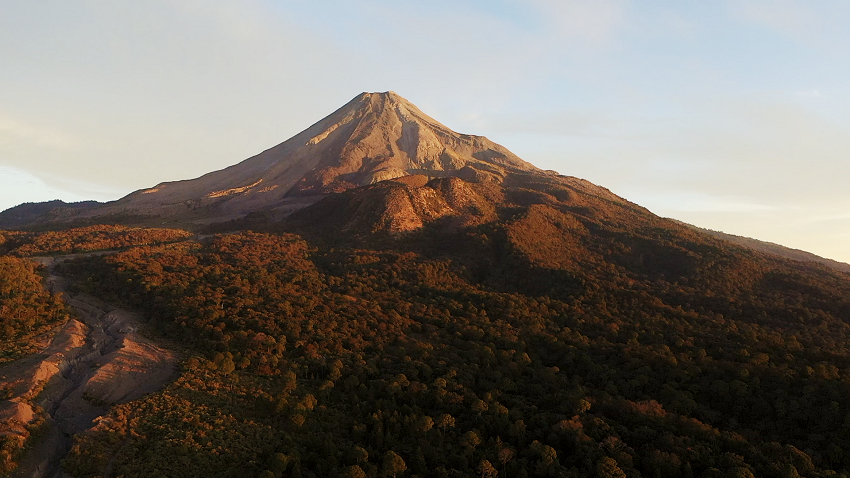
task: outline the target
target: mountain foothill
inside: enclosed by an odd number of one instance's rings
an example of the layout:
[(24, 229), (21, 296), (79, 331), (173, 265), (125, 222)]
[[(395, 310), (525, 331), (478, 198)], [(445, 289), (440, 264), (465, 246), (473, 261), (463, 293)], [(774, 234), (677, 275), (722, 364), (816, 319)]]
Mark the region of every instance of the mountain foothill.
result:
[[(839, 477), (850, 473), (850, 265), (774, 245), (709, 231), (659, 216), (591, 182), (535, 167), (487, 138), (455, 133), (394, 92), (364, 93), (291, 139), (230, 167), (191, 180), (161, 183), (112, 202), (26, 204), (0, 213), (0, 377), (0, 465), (5, 473), (28, 473), (34, 450), (48, 450), (53, 464), (69, 476), (432, 477)], [(55, 446), (50, 444), (61, 421), (49, 379), (23, 393), (14, 375), (46, 354), (84, 305), (67, 297), (91, 297), (104, 310), (132, 310), (147, 341), (180, 361), (172, 377), (155, 391), (129, 399), (78, 393), (102, 414)], [(95, 362), (88, 368), (113, 367), (112, 362)]]

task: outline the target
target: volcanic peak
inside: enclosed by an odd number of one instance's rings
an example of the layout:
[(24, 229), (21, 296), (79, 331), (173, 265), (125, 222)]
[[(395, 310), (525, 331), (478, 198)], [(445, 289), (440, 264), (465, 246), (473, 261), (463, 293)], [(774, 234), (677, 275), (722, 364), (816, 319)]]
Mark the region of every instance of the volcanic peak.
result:
[(547, 174), (485, 137), (457, 133), (430, 117), (413, 104), (394, 92), (362, 93), (331, 114), (290, 139), (236, 165), (190, 180), (162, 183), (152, 188), (135, 192), (119, 201), (112, 207), (144, 214), (179, 214), (189, 208), (208, 207), (224, 214), (238, 214), (265, 208), (296, 209), (328, 194), (410, 175), (424, 175), (431, 178), (456, 177), (475, 182), (488, 181), (501, 183), (513, 173)]

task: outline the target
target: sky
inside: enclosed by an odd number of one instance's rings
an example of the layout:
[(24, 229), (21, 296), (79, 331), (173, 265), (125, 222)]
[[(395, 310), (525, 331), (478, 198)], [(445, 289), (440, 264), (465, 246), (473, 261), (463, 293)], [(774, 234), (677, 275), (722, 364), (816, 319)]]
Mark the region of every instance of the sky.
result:
[(765, 240), (850, 263), (850, 28), (850, 4), (845, 0), (717, 0), (713, 1), (543, 0), (338, 0), (320, 2), (187, 0), (164, 1), (0, 0), (0, 210), (25, 202), (49, 200), (112, 200), (163, 181), (193, 178), (235, 163), (288, 139), (364, 91), (395, 91), (456, 132), (487, 136), (538, 167), (589, 180), (656, 213), (707, 228)]

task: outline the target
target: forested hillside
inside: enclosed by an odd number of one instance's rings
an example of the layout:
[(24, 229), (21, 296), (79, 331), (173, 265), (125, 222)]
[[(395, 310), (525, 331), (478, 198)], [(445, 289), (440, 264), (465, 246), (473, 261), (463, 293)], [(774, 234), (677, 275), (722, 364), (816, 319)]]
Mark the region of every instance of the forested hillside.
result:
[[(41, 233), (2, 233), (6, 253), (25, 255), (120, 249), (63, 262), (55, 267), (73, 288), (144, 313), (148, 332), (184, 350), (181, 374), (168, 388), (115, 408), (90, 431), (77, 436), (63, 468), (77, 478), (109, 476), (236, 477), (508, 477), (790, 477), (847, 476), (850, 464), (850, 275), (815, 263), (794, 261), (737, 246), (659, 217), (586, 182), (531, 175), (511, 185), (468, 183), (455, 178), (382, 183), (332, 196), (280, 223), (260, 214), (218, 227), (243, 230), (192, 241), (185, 231), (102, 226)], [(4, 334), (17, 344), (64, 317), (58, 299), (42, 290), (34, 263), (4, 256)]]
[(183, 230), (177, 229), (144, 228), (115, 225), (96, 225), (62, 230), (42, 232), (0, 231), (0, 253), (21, 257), (25, 257), (68, 254), (117, 249), (131, 246), (155, 244), (178, 241), (188, 238), (191, 234)]
[(827, 476), (850, 468), (850, 410), (845, 399), (850, 391), (850, 280), (829, 269), (754, 255), (712, 241), (691, 244), (702, 252), (664, 261), (678, 246), (655, 243), (656, 267), (649, 272), (617, 264), (619, 238), (596, 241), (602, 263), (590, 257), (581, 268), (541, 260), (553, 246), (569, 252), (568, 243), (541, 244), (539, 232), (552, 224), (527, 213), (522, 228), (483, 226), (451, 236), (456, 252), (434, 253), (434, 239), (426, 229), (379, 250), (311, 246), (298, 236), (248, 233), (220, 236), (206, 246), (193, 242), (133, 249), (111, 256), (90, 258), (62, 267), (85, 287), (144, 309), (159, 331), (193, 350), (181, 377), (165, 391), (119, 408), (92, 433), (80, 437), (65, 466), (77, 477), (100, 476), (111, 456), (114, 476), (743, 476)]
[[(38, 352), (49, 340), (51, 330), (68, 318), (67, 311), (59, 296), (46, 291), (43, 287), (37, 264), (29, 260), (0, 256), (0, 365)], [(0, 426), (0, 475), (7, 473), (14, 468), (24, 446), (24, 442), (32, 432), (37, 431), (40, 420), (39, 416), (27, 427), (8, 427), (6, 421), (17, 414), (15, 406), (6, 401), (13, 392), (5, 387), (0, 387), (0, 418), (3, 422)]]
[(38, 271), (39, 266), (35, 262), (17, 258), (0, 256), (0, 363), (5, 362), (37, 350), (36, 337), (48, 330), (66, 317), (66, 311), (59, 296), (49, 292), (42, 286), (42, 278)]

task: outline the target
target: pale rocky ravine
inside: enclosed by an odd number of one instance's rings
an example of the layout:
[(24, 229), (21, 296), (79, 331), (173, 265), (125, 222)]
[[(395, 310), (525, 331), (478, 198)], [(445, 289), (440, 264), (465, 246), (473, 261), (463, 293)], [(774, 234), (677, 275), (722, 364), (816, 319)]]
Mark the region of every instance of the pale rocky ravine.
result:
[(66, 293), (63, 279), (53, 273), (55, 258), (40, 258), (40, 262), (48, 266), (47, 287), (61, 293), (76, 316), (59, 328), (42, 352), (0, 367), (0, 389), (9, 390), (8, 399), (0, 402), (0, 435), (24, 436), (26, 424), (36, 418), (34, 407), (41, 407), (46, 424), (41, 436), (24, 455), (19, 467), (11, 476), (23, 478), (62, 478), (61, 461), (70, 449), (73, 435), (87, 430), (96, 424), (97, 419), (107, 413), (110, 406), (134, 400), (159, 389), (177, 375), (177, 357), (175, 353), (139, 334), (140, 317), (132, 312), (111, 306), (89, 295)]

